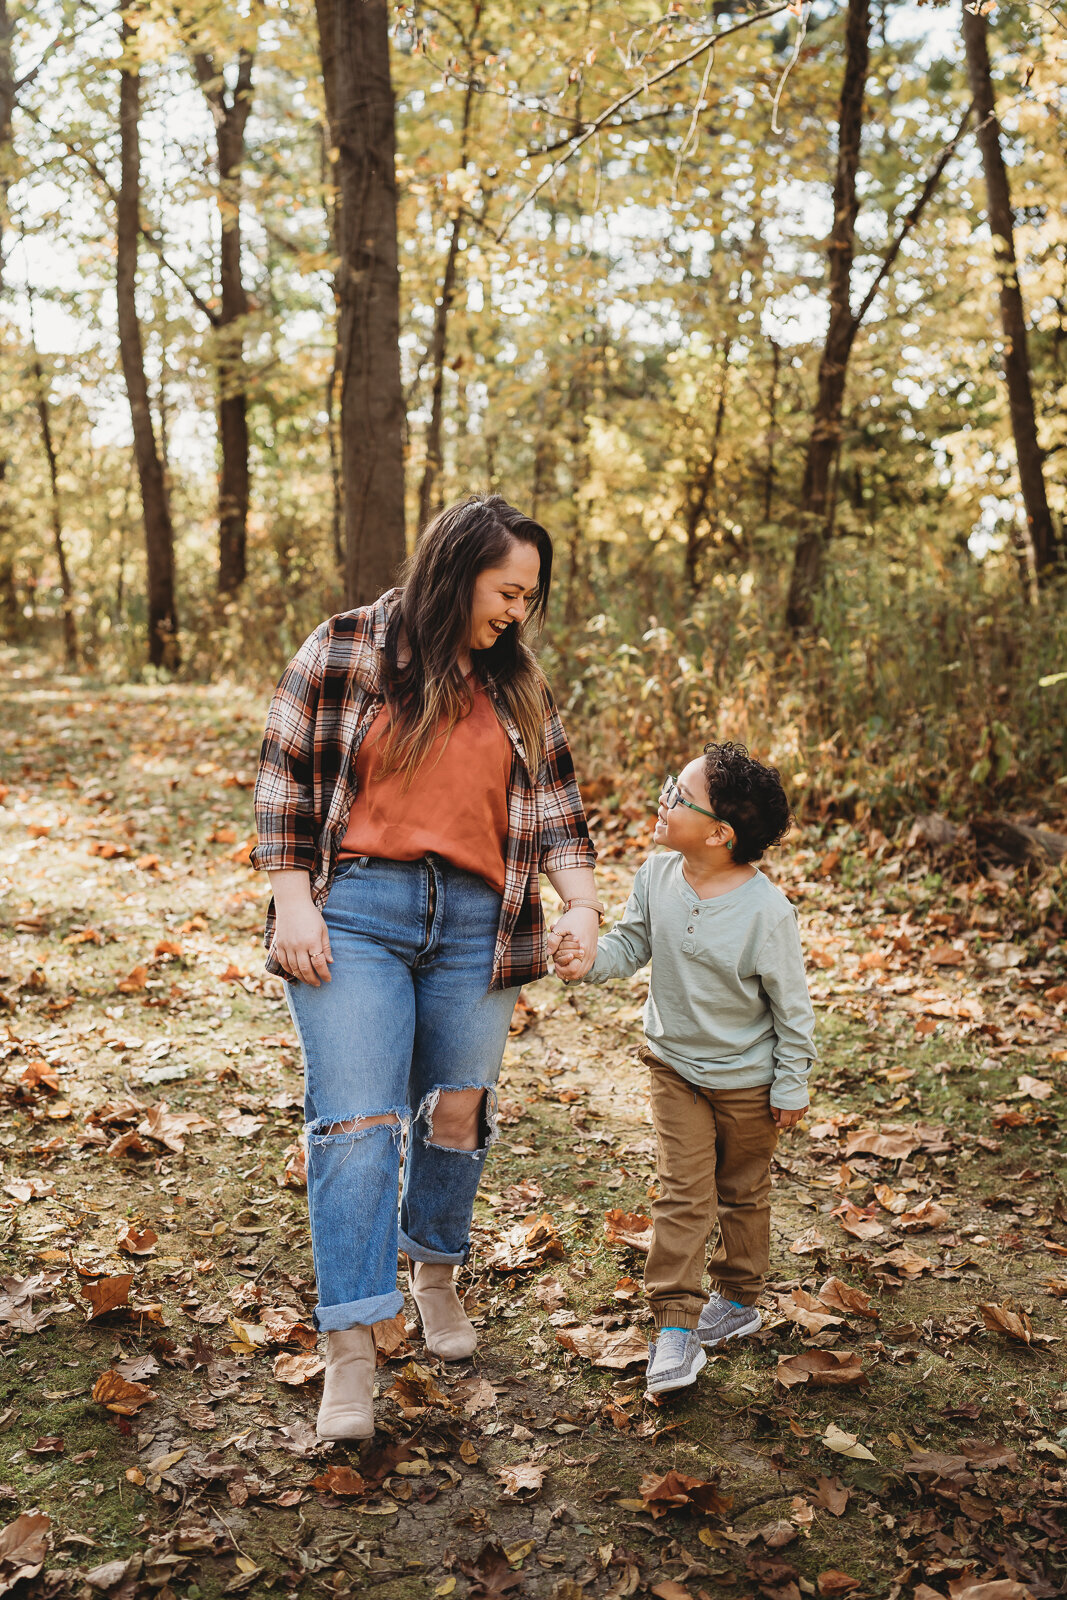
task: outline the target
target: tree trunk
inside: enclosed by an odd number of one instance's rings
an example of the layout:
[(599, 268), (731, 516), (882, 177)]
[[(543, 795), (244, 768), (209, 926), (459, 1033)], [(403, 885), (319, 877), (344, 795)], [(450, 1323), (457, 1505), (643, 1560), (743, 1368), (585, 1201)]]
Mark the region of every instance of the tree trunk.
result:
[(399, 282), (396, 213), (394, 101), (390, 75), (387, 0), (316, 0), (328, 110), (332, 101), (331, 136), (337, 152), (339, 273), (338, 281), (341, 400), (341, 448), (344, 503), (346, 603), (351, 606), (368, 603), (394, 582), (405, 554), (403, 430), (404, 408), (399, 355)]
[[(442, 449), (441, 445), (444, 375), (446, 361), (448, 320), (454, 300), (458, 259), (462, 237), (463, 215), (462, 201), (456, 197), (440, 296), (436, 303), (431, 348), (433, 374), (431, 394), (431, 413), (427, 430), (425, 462), (419, 497), (419, 528), (423, 528), (441, 504), (440, 479), (442, 467)], [(482, 11), (482, 0), (475, 0), (469, 31), (465, 41), (467, 57), (467, 85), (464, 100), (457, 169), (464, 170), (468, 159), (468, 140), (475, 89), (474, 49)]]
[(1026, 318), (1018, 278), (1012, 206), (1008, 176), (1003, 157), (988, 50), (988, 25), (985, 17), (974, 13), (963, 6), (962, 27), (971, 92), (978, 119), (978, 136), (987, 193), (988, 223), (992, 234), (1005, 347), (1004, 368), (1021, 488), (1039, 583), (1057, 558), (1057, 541), (1048, 504), (1043, 473), (1043, 452), (1038, 440), (1028, 352)]
[(29, 308), (32, 364), (35, 383), (35, 403), (49, 476), (51, 521), (53, 540), (60, 576), (65, 664), (69, 670), (76, 671), (79, 664), (79, 646), (74, 610), (74, 599), (63, 535), (62, 509), (58, 481), (58, 465), (52, 430), (47, 384), (36, 340), (34, 321), (34, 298), (32, 290), (27, 284)]
[(140, 166), (139, 131), (139, 66), (136, 57), (137, 14), (133, 6), (122, 14), (121, 38), (123, 50), (120, 86), (121, 179), (117, 207), (117, 259), (116, 282), (120, 354), (131, 414), (135, 457), (140, 485), (146, 542), (148, 606), (148, 655), (150, 664), (174, 669), (179, 663), (178, 627), (174, 588), (174, 540), (166, 486), (151, 416), (140, 325), (135, 303), (139, 230)]
[(691, 493), (687, 510), (686, 529), (685, 580), (691, 595), (696, 595), (699, 588), (699, 572), (700, 556), (709, 536), (699, 534), (700, 523), (709, 515), (709, 502), (713, 502), (717, 483), (718, 460), (725, 415), (729, 375), (729, 359), (733, 343), (732, 337), (728, 337), (723, 343), (722, 362), (712, 437), (708, 456), (700, 476)]
[(819, 369), (817, 394), (801, 492), (800, 521), (786, 611), (786, 623), (794, 633), (813, 626), (814, 602), (820, 584), (830, 502), (830, 479), (841, 436), (841, 415), (849, 359), (859, 323), (852, 313), (850, 295), (858, 200), (856, 181), (859, 166), (865, 92), (869, 60), (870, 0), (849, 0), (845, 31), (845, 63), (840, 102), (837, 166), (833, 191), (833, 226), (829, 244), (829, 323)]
[(243, 584), (247, 571), (247, 524), (249, 504), (249, 451), (247, 377), (244, 358), (243, 323), (249, 309), (241, 268), (240, 173), (245, 154), (245, 129), (252, 102), (252, 53), (245, 49), (239, 51), (236, 87), (228, 100), (224, 76), (209, 52), (193, 49), (193, 61), (197, 77), (213, 116), (216, 136), (220, 225), (220, 310), (214, 328), (220, 461), (218, 510), (219, 528), (218, 590), (221, 595), (233, 594)]
[(775, 453), (777, 441), (777, 411), (781, 356), (781, 346), (773, 339), (769, 339), (772, 355), (772, 371), (768, 402), (768, 419), (766, 439), (766, 462), (764, 480), (764, 521), (769, 523), (772, 517), (773, 497), (775, 482)]
[(4, 286), (5, 247), (9, 218), (8, 194), (13, 177), (14, 159), (13, 132), (13, 113), (17, 91), (14, 75), (13, 48), (14, 26), (8, 10), (7, 0), (0, 0), (0, 293)]

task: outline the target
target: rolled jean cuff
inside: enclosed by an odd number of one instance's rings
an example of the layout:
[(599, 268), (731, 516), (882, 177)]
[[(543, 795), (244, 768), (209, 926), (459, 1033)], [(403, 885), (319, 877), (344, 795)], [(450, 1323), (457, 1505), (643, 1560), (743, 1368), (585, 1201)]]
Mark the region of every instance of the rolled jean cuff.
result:
[(469, 1257), (470, 1247), (469, 1242), (460, 1253), (452, 1253), (437, 1251), (416, 1243), (401, 1229), (399, 1233), (399, 1250), (413, 1261), (429, 1263), (450, 1264), (456, 1266), (464, 1265)]
[(375, 1323), (392, 1319), (404, 1308), (404, 1297), (398, 1290), (388, 1293), (342, 1304), (316, 1307), (313, 1317), (314, 1324), (320, 1332), (343, 1331), (355, 1326), (369, 1326)]

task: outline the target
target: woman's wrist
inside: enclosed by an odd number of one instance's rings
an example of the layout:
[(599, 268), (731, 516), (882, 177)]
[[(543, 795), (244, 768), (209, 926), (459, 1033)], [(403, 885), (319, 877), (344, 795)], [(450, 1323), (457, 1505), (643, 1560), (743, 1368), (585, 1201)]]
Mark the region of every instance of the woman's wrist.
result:
[(565, 900), (563, 907), (564, 914), (576, 909), (587, 909), (596, 913), (598, 917), (598, 926), (603, 924), (605, 913), (605, 907), (598, 899), (590, 898), (575, 897)]
[(302, 909), (313, 903), (310, 875), (307, 871), (300, 869), (276, 870), (268, 873), (277, 912)]

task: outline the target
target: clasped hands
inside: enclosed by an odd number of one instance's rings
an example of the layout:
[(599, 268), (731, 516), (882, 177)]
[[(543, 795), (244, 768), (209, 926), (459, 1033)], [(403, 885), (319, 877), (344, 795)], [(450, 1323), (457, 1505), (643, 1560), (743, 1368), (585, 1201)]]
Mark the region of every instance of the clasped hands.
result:
[(599, 920), (595, 911), (576, 907), (559, 918), (547, 936), (547, 950), (556, 976), (565, 982), (577, 981), (587, 974), (594, 962), (597, 950)]

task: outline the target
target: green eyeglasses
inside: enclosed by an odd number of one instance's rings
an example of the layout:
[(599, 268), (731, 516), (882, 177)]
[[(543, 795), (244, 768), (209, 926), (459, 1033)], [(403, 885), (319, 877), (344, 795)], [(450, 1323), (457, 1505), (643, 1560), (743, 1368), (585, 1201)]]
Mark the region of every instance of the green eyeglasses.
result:
[(684, 798), (679, 789), (677, 778), (668, 773), (661, 788), (661, 796), (668, 810), (672, 809), (678, 805), (684, 806), (717, 822), (730, 826), (710, 811)]

